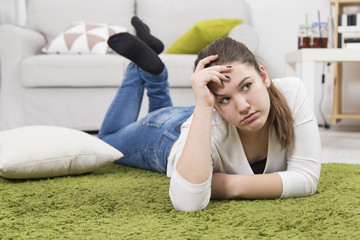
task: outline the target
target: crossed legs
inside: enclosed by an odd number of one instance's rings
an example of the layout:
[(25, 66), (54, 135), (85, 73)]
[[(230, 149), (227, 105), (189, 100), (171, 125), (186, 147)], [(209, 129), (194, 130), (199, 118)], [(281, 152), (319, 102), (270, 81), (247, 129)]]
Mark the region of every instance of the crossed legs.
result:
[(118, 131), (124, 127), (136, 121), (138, 117), (143, 96), (144, 88), (147, 89), (147, 94), (149, 98), (149, 112), (165, 107), (172, 106), (172, 102), (169, 93), (167, 77), (167, 70), (157, 54), (163, 52), (163, 45), (161, 41), (150, 34), (148, 26), (136, 17), (133, 17), (132, 22), (136, 30), (138, 36), (134, 36), (128, 33), (122, 33), (116, 34), (109, 38), (108, 43), (111, 48), (116, 52), (132, 61), (127, 68), (122, 84), (118, 90), (116, 95), (107, 112), (99, 133), (100, 138)]

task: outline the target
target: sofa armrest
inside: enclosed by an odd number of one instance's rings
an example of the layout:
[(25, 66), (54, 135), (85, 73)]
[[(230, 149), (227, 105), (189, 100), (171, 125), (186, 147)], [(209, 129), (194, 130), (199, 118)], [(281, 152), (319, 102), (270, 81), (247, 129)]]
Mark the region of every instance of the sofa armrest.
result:
[(38, 32), (29, 29), (23, 28), (13, 25), (6, 24), (0, 26), (0, 64), (1, 68), (0, 95), (0, 129), (9, 129), (18, 126), (23, 126), (25, 117), (24, 112), (24, 103), (22, 85), (19, 79), (19, 67), (22, 60), (30, 56), (40, 53), (41, 49), (46, 43), (44, 36)]
[(0, 27), (0, 58), (2, 63), (12, 62), (13, 63), (19, 63), (23, 59), (29, 56), (37, 54), (41, 52), (41, 48), (45, 46), (46, 42), (45, 37), (40, 33), (33, 30), (20, 27), (13, 25), (5, 24)]

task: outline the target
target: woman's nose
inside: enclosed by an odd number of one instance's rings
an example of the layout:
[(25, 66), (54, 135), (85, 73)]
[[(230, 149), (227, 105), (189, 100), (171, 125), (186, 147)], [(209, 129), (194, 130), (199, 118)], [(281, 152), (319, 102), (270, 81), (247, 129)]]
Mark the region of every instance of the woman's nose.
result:
[(236, 100), (236, 108), (239, 113), (243, 114), (247, 114), (250, 109), (250, 105), (246, 98), (244, 96), (238, 95), (235, 100)]

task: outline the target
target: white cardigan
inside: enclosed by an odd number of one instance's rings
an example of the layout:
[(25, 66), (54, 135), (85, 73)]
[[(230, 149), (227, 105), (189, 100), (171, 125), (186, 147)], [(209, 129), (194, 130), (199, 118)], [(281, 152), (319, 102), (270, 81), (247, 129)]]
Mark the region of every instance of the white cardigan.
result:
[[(298, 78), (288, 77), (289, 78), (274, 79), (273, 82), (285, 98), (293, 115), (294, 123), (294, 143), (291, 148), (283, 151), (277, 140), (276, 135), (272, 126), (270, 129), (267, 160), (264, 173), (278, 173), (282, 179), (283, 187), (282, 198), (295, 197), (302, 197), (309, 196), (315, 193), (319, 180), (321, 165), (321, 161), (320, 157), (321, 149), (320, 139), (318, 125), (311, 106), (308, 100), (305, 88), (302, 82)], [(183, 149), (191, 124), (192, 116), (182, 125), (180, 137), (175, 143), (169, 155), (167, 169), (167, 176), (171, 177), (169, 193), (172, 203), (177, 210), (189, 211), (204, 209), (208, 204), (211, 196), (211, 173), (209, 179), (205, 182), (201, 184), (192, 184), (188, 182), (180, 176), (175, 167)], [(239, 136), (235, 127), (220, 116), (218, 112), (214, 110), (212, 122), (212, 151), (213, 171), (231, 174), (254, 174), (247, 159)]]

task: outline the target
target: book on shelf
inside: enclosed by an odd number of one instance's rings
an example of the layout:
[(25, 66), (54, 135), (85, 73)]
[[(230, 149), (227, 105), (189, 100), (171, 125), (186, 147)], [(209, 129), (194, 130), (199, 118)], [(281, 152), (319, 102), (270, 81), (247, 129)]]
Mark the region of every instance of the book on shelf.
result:
[(359, 26), (360, 28), (360, 13), (356, 13), (358, 14), (339, 14), (338, 17), (338, 26)]
[(360, 43), (350, 42), (353, 40), (346, 41), (346, 44), (345, 41), (347, 39), (356, 39), (360, 38), (360, 13), (356, 13), (358, 14), (339, 14), (338, 17), (338, 27), (337, 31), (338, 35), (338, 48), (353, 48), (354, 46), (359, 44)]
[(351, 43), (349, 42), (354, 40), (352, 39), (360, 39), (360, 31), (358, 32), (344, 32), (338, 33), (338, 48), (340, 48), (348, 46), (349, 45), (345, 45), (345, 40), (347, 40), (347, 43)]
[(360, 37), (356, 38), (346, 38), (344, 39), (344, 43), (360, 43)]
[(344, 38), (344, 48), (355, 49), (360, 49), (360, 35), (359, 37), (353, 38)]

